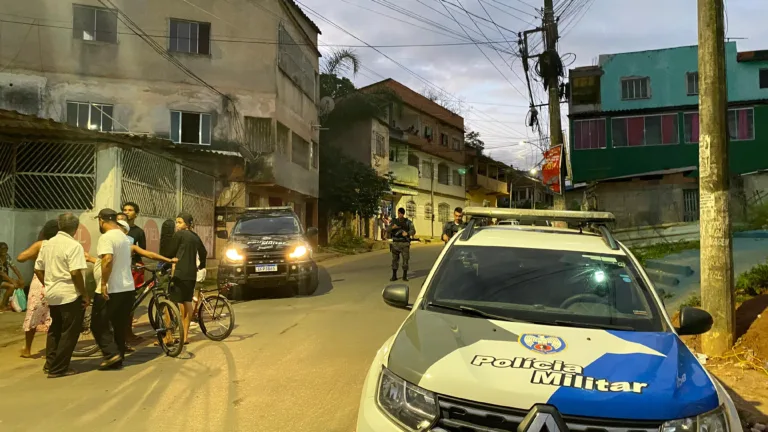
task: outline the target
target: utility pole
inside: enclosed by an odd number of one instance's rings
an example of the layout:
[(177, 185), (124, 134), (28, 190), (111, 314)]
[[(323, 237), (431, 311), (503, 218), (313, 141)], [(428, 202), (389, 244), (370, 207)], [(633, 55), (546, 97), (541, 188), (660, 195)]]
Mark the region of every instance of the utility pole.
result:
[(435, 174), (436, 169), (435, 168), (434, 159), (430, 157), (431, 172), (430, 195), (430, 203), (432, 211), (430, 222), (431, 228), (431, 237), (434, 238), (434, 209), (435, 211), (434, 204), (434, 183), (436, 172)]
[[(545, 78), (547, 82), (549, 97), (549, 105), (548, 103), (550, 125), (549, 129), (550, 143), (550, 148), (563, 144), (563, 139), (561, 121), (559, 86), (559, 77), (554, 66), (559, 60), (559, 55), (557, 51), (558, 30), (554, 14), (553, 0), (544, 0), (544, 10), (543, 23), (545, 46), (545, 51), (542, 57), (542, 62), (546, 61), (549, 62), (548, 74)], [(563, 176), (560, 176), (560, 194), (554, 194), (554, 209), (565, 209), (564, 188)], [(561, 173), (562, 171), (562, 156), (566, 151), (561, 152)]]
[(719, 356), (731, 349), (734, 343), (735, 319), (733, 286), (734, 280), (730, 213), (729, 208), (729, 183), (727, 121), (727, 97), (724, 31), (724, 0), (698, 0), (698, 40), (699, 110), (700, 127), (699, 150), (701, 295), (702, 307), (714, 317), (714, 324), (710, 331), (702, 335), (702, 346), (704, 353), (710, 356)]

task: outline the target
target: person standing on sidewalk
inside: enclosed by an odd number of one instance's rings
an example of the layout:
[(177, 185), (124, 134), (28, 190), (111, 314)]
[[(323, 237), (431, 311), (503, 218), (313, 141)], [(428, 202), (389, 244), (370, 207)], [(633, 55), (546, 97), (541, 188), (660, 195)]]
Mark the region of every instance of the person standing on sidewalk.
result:
[(60, 231), (41, 248), (35, 263), (35, 275), (43, 282), (52, 320), (47, 336), (46, 359), (44, 370), (48, 375), (48, 379), (74, 375), (78, 372), (69, 368), (71, 357), (80, 335), (85, 311), (91, 301), (85, 288), (84, 271), (87, 267), (83, 246), (73, 237), (79, 226), (79, 219), (71, 213), (64, 213), (58, 217), (58, 226)]
[(125, 338), (128, 333), (129, 319), (135, 295), (135, 289), (131, 269), (132, 244), (117, 222), (117, 212), (111, 209), (102, 209), (97, 217), (101, 234), (97, 244), (97, 254), (101, 262), (101, 280), (97, 286), (91, 318), (91, 329), (95, 339), (102, 351), (104, 359), (99, 368), (120, 368), (126, 351), (126, 343)]
[(392, 241), (390, 248), (392, 256), (392, 276), (391, 281), (396, 281), (398, 278), (397, 273), (401, 254), (402, 256), (403, 280), (408, 281), (408, 273), (410, 253), (410, 244), (412, 239), (415, 234), (415, 228), (412, 222), (405, 217), (405, 208), (398, 208), (398, 218), (392, 221), (388, 231)]
[(443, 240), (445, 244), (458, 232), (465, 227), (465, 225), (462, 220), (463, 216), (463, 209), (460, 207), (456, 207), (454, 210), (454, 217), (453, 221), (446, 222), (443, 228), (442, 240)]
[(185, 344), (189, 343), (189, 329), (194, 308), (193, 300), (198, 271), (206, 268), (207, 252), (200, 238), (190, 230), (193, 224), (193, 218), (191, 214), (182, 212), (176, 219), (176, 232), (172, 239), (166, 256), (178, 258), (178, 262), (174, 266), (170, 296), (172, 301), (180, 305), (180, 309), (182, 313)]
[[(127, 235), (133, 239), (135, 245), (142, 249), (147, 250), (145, 230), (135, 224), (137, 218), (140, 212), (138, 204), (131, 202), (127, 202), (123, 204), (122, 213), (126, 215), (129, 228)], [(129, 342), (134, 343), (139, 343), (142, 339), (133, 333), (134, 312), (130, 312), (129, 317), (129, 324), (126, 337)], [(136, 290), (143, 285), (145, 281), (145, 272), (142, 270), (136, 270), (132, 268), (131, 271)], [(134, 253), (132, 256), (132, 266), (139, 265), (143, 265), (143, 261), (141, 255)]]

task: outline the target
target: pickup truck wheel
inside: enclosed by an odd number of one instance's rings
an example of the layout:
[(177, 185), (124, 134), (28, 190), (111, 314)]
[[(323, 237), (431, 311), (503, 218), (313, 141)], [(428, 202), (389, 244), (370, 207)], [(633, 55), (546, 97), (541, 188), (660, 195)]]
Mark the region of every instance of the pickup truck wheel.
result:
[(317, 266), (313, 264), (311, 272), (310, 277), (301, 282), (299, 282), (295, 291), (296, 294), (309, 296), (315, 293), (319, 285), (318, 271)]

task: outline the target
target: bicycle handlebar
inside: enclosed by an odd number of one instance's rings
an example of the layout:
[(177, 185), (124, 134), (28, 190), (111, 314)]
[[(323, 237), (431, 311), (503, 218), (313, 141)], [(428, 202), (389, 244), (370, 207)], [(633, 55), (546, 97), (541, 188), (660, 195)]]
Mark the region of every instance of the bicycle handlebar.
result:
[(162, 275), (166, 274), (169, 270), (169, 263), (159, 263), (158, 268), (154, 270), (144, 265), (133, 265), (131, 269), (143, 271), (148, 271), (153, 274), (158, 274), (158, 273)]

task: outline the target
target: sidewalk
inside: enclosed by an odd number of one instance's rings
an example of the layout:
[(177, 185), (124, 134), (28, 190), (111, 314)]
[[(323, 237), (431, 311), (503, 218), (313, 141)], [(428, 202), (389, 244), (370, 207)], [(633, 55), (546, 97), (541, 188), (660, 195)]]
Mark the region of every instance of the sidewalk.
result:
[(0, 349), (5, 349), (9, 346), (23, 341), (25, 336), (22, 326), (25, 316), (25, 312), (19, 313), (9, 311), (7, 312), (0, 313)]

